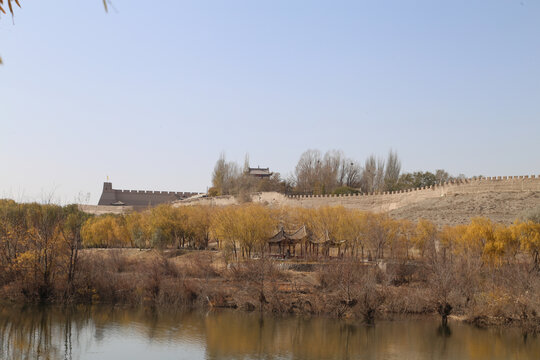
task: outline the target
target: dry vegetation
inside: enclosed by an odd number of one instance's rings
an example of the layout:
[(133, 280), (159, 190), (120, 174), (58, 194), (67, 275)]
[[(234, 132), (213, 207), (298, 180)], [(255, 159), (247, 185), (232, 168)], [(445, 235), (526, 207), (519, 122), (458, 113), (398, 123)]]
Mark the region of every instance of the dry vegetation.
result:
[[(370, 323), (378, 317), (396, 314), (438, 314), (444, 324), (451, 315), (459, 315), (479, 325), (496, 323), (520, 325), (532, 333), (540, 330), (540, 225), (532, 220), (517, 221), (511, 226), (500, 225), (484, 218), (475, 218), (468, 224), (440, 229), (427, 219), (414, 222), (393, 219), (386, 215), (336, 208), (304, 209), (272, 209), (253, 204), (220, 208), (160, 206), (147, 212), (115, 216), (92, 217), (79, 211), (76, 206), (24, 204), (3, 200), (0, 204), (0, 298), (17, 302), (92, 303), (116, 303), (157, 307), (226, 307), (277, 313), (318, 314), (357, 318)], [(303, 225), (307, 228), (306, 236), (291, 247), (296, 257), (285, 259), (270, 251), (267, 241), (279, 228), (296, 229)]]

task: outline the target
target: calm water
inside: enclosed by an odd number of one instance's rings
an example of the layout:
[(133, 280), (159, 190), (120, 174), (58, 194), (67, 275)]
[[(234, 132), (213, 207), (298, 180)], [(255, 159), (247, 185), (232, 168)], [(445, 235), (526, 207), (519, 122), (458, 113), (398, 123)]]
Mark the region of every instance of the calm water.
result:
[(495, 329), (483, 330), (460, 323), (450, 323), (449, 329), (442, 329), (436, 319), (385, 321), (379, 321), (373, 328), (353, 322), (321, 318), (278, 318), (238, 312), (180, 313), (94, 307), (67, 311), (59, 308), (13, 307), (0, 307), (0, 359), (247, 359), (540, 359), (540, 338), (530, 336), (526, 338), (516, 329)]

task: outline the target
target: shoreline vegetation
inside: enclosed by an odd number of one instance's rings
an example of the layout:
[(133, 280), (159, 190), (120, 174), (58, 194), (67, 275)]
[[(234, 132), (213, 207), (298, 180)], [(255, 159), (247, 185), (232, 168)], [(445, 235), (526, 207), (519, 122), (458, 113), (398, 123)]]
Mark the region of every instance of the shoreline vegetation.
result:
[[(14, 303), (77, 304), (112, 304), (161, 308), (228, 308), (277, 314), (320, 315), (354, 319), (368, 323), (399, 315), (437, 314), (444, 326), (450, 316), (481, 326), (499, 325), (518, 326), (526, 333), (540, 333), (540, 225), (534, 216), (509, 226), (500, 225), (483, 218), (472, 219), (470, 224), (440, 228), (425, 219), (416, 223), (393, 219), (384, 214), (368, 213), (336, 207), (313, 209), (271, 209), (255, 203), (224, 207), (175, 207), (164, 205), (142, 212), (119, 215), (92, 216), (78, 210), (77, 205), (23, 204), (0, 199), (0, 300)], [(290, 233), (300, 228), (305, 229), (305, 236), (296, 242), (270, 247), (268, 240), (283, 228)]]

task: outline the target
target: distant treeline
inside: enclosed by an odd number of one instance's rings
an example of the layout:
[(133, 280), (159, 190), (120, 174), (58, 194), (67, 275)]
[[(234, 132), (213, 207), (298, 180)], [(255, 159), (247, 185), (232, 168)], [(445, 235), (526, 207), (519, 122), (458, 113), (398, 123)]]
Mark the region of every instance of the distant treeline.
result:
[(249, 176), (249, 159), (247, 155), (243, 169), (235, 162), (227, 161), (222, 153), (214, 168), (212, 176), (212, 186), (209, 191), (210, 196), (223, 195), (238, 195), (242, 196), (257, 191), (276, 191), (289, 194), (329, 194), (362, 193), (403, 190), (433, 185), (458, 178), (464, 178), (464, 174), (454, 177), (444, 170), (440, 169), (434, 173), (427, 171), (420, 171), (409, 173), (401, 173), (401, 162), (396, 152), (390, 151), (386, 159), (371, 155), (362, 163), (348, 157), (341, 151), (334, 150), (328, 151), (323, 155), (319, 150), (307, 150), (301, 156), (295, 168), (294, 174), (287, 178), (282, 178), (280, 173), (275, 173), (269, 178), (262, 179)]

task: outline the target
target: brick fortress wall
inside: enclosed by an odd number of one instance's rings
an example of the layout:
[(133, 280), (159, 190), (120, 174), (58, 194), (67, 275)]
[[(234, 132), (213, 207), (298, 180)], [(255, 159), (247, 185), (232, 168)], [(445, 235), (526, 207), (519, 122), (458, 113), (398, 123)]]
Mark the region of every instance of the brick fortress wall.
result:
[(106, 181), (103, 186), (103, 191), (97, 206), (110, 206), (121, 201), (125, 206), (144, 207), (153, 206), (164, 203), (168, 203), (183, 199), (200, 194), (195, 192), (180, 192), (158, 191), (132, 190), (120, 190), (112, 188), (112, 183)]

